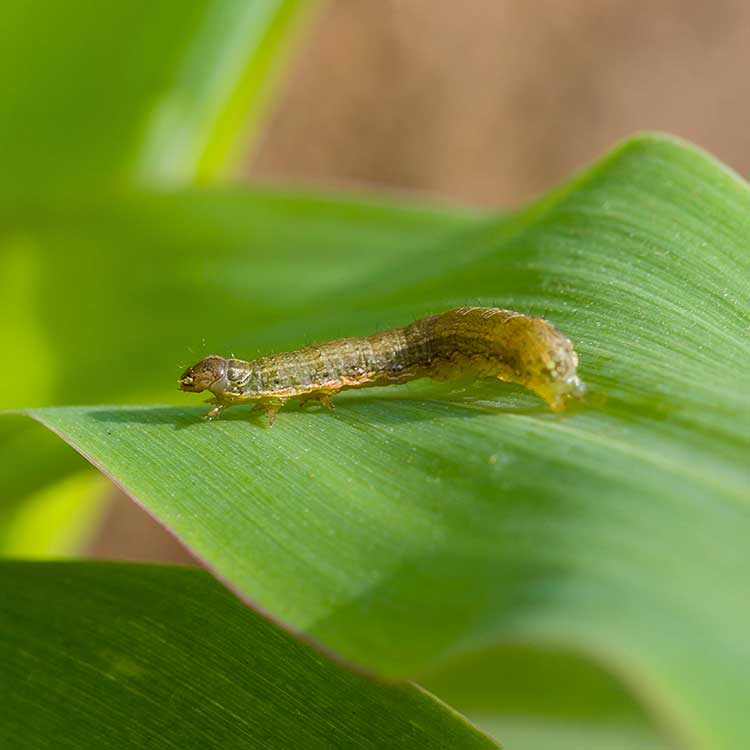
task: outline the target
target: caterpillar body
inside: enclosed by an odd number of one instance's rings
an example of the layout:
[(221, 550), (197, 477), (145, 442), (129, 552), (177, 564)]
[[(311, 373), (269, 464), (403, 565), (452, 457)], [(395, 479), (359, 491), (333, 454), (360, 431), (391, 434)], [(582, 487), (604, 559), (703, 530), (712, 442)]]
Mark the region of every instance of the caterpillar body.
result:
[(254, 402), (257, 409), (266, 413), (271, 427), (279, 410), (288, 400), (317, 401), (332, 410), (331, 397), (342, 390), (402, 383), (426, 376), (440, 381), (470, 377), (493, 377), (522, 385), (540, 395), (554, 412), (563, 410), (571, 397), (579, 398), (586, 389), (577, 374), (578, 358), (569, 339), (544, 319), (496, 308), (463, 307), (418, 320), (406, 326), (362, 337), (345, 338), (248, 361), (211, 355), (184, 371), (179, 383), (180, 390), (192, 392), (212, 391), (215, 406), (205, 415), (209, 420), (231, 405)]

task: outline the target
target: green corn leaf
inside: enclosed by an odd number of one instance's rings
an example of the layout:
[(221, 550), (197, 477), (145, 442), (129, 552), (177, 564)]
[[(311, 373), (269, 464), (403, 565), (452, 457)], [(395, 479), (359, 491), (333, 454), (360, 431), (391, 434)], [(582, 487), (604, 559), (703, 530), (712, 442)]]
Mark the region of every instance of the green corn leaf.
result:
[(383, 684), (338, 664), (246, 608), (203, 571), (197, 569), (98, 563), (18, 563), (0, 562), (0, 664), (0, 746), (16, 750), (54, 748), (58, 750), (167, 748), (310, 749), (474, 749), (498, 747), (447, 707), (411, 684)]
[(134, 182), (185, 184), (214, 180), (225, 171), (227, 163), (256, 131), (265, 103), (302, 22), (317, 5), (316, 0), (134, 0), (123, 3), (96, 4), (88, 0), (4, 0), (0, 14), (0, 147), (3, 157), (0, 191), (13, 192), (79, 188), (83, 185), (111, 186)]
[[(210, 425), (199, 420), (206, 407), (97, 406), (41, 409), (30, 412), (94, 462), (165, 523), (241, 595), (350, 659), (391, 676), (430, 680), (511, 640), (583, 654), (618, 677), (679, 747), (721, 750), (747, 745), (750, 603), (747, 599), (750, 465), (750, 192), (746, 184), (700, 152), (668, 140), (641, 138), (625, 145), (588, 172), (528, 209), (506, 218), (411, 216), (400, 235), (393, 210), (279, 197), (271, 209), (263, 196), (188, 196), (132, 201), (126, 253), (101, 253), (107, 210), (86, 208), (84, 221), (66, 212), (32, 234), (44, 258), (62, 245), (85, 261), (110, 292), (84, 290), (62, 320), (91, 320), (58, 362), (62, 394), (82, 387), (91, 403), (119, 391), (177, 402), (167, 389), (188, 339), (208, 341), (191, 358), (213, 351), (246, 357), (343, 335), (364, 334), (466, 303), (507, 307), (549, 318), (574, 341), (590, 393), (582, 408), (561, 416), (550, 414), (536, 397), (498, 383), (418, 384), (340, 396), (335, 414), (286, 410), (271, 431), (240, 407)], [(266, 216), (249, 236), (233, 241), (231, 215), (246, 203)], [(99, 300), (112, 347), (105, 376), (89, 343), (102, 335), (103, 323), (92, 314)], [(178, 231), (174, 211), (190, 202), (193, 209)], [(64, 323), (51, 312), (39, 330), (53, 331)], [(171, 244), (182, 229), (191, 239), (181, 248)], [(230, 230), (211, 233), (218, 214)]]

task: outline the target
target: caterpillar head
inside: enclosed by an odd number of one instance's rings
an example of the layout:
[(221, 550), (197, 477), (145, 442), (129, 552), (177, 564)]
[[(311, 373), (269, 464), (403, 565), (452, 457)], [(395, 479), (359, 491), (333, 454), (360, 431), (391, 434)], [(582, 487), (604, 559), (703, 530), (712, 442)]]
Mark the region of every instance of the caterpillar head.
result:
[(205, 358), (186, 370), (181, 377), (179, 381), (179, 389), (183, 391), (192, 392), (200, 392), (209, 390), (219, 382), (225, 379), (227, 367), (227, 361), (224, 357), (213, 355)]

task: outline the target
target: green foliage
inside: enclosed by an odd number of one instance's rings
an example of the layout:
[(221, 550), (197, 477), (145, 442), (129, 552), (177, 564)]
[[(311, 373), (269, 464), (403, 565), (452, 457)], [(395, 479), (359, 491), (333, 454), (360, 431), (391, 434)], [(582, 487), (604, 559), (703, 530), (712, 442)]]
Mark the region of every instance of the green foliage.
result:
[[(0, 407), (92, 401), (98, 387), (109, 399), (129, 396), (135, 386), (113, 381), (118, 339), (143, 339), (136, 326), (149, 327), (148, 298), (125, 305), (125, 314), (138, 310), (140, 318), (118, 319), (120, 299), (128, 291), (110, 276), (126, 267), (159, 297), (155, 282), (160, 268), (147, 243), (159, 243), (159, 227), (145, 226), (147, 237), (129, 222), (127, 205), (140, 201), (131, 193), (135, 184), (187, 185), (219, 177), (238, 164), (238, 152), (258, 130), (269, 91), (303, 20), (318, 6), (313, 0), (188, 0), (109, 4), (105, 10), (88, 0), (77, 0), (63, 5), (47, 0), (4, 2), (0, 17), (0, 150), (4, 156), (0, 184), (0, 322), (4, 359), (23, 370), (23, 377), (10, 376)], [(90, 526), (91, 497), (81, 497), (78, 512), (42, 524), (43, 506), (60, 507), (61, 499), (48, 489), (58, 481), (60, 496), (83, 465), (47, 438), (7, 421), (0, 425), (0, 448), (14, 458), (0, 475), (0, 551), (17, 552), (18, 530), (30, 528), (29, 510), (40, 531), (29, 552), (53, 554), (66, 550), (71, 539), (83, 538)], [(147, 196), (140, 221), (181, 221), (180, 215), (158, 217), (152, 214), (154, 195)], [(105, 265), (88, 277), (88, 265), (98, 260)], [(180, 262), (179, 254), (163, 272), (169, 275)], [(149, 352), (136, 346), (137, 356), (147, 359)], [(82, 376), (88, 358), (94, 361), (92, 369)], [(67, 258), (68, 244), (77, 246)]]
[(4, 0), (1, 13), (0, 46), (0, 146), (3, 156), (0, 189), (11, 192), (67, 189), (74, 185), (118, 186), (137, 180), (179, 182), (204, 180), (222, 171), (245, 131), (255, 123), (300, 16), (318, 5), (312, 0), (138, 0), (107, 4), (106, 10), (90, 0)]
[[(670, 141), (644, 139), (634, 142), (540, 204), (507, 219), (437, 219), (427, 239), (403, 244), (398, 259), (360, 269), (345, 254), (383, 235), (359, 222), (360, 241), (340, 218), (325, 227), (332, 272), (343, 274), (335, 294), (312, 295), (296, 273), (313, 259), (319, 214), (280, 196), (276, 223), (292, 228), (275, 234), (259, 221), (233, 265), (210, 272), (212, 307), (191, 291), (182, 306), (162, 297), (163, 320), (183, 327), (183, 336), (198, 336), (183, 310), (199, 310), (196, 327), (214, 331), (209, 349), (249, 355), (340, 335), (345, 312), (349, 333), (363, 333), (468, 301), (529, 311), (551, 319), (576, 342), (591, 399), (578, 413), (553, 416), (536, 397), (498, 384), (421, 385), (342, 395), (335, 415), (287, 410), (270, 432), (239, 407), (215, 424), (199, 420), (205, 407), (103, 407), (44, 409), (31, 412), (104, 469), (170, 527), (240, 593), (354, 661), (389, 675), (425, 680), (444, 663), (512, 639), (555, 644), (587, 655), (619, 673), (676, 734), (700, 747), (724, 747), (747, 735), (741, 708), (747, 661), (737, 658), (750, 617), (743, 593), (749, 571), (738, 553), (747, 534), (748, 440), (742, 421), (748, 414), (747, 330), (749, 205), (747, 187), (706, 157)], [(144, 374), (134, 344), (117, 368), (129, 381)], [(158, 305), (150, 301), (150, 334), (161, 341)], [(272, 278), (266, 310), (249, 308)], [(290, 281), (302, 293), (286, 296), (284, 274)], [(133, 286), (124, 269), (111, 279)]]
[(349, 748), (357, 749), (490, 748), (497, 746), (415, 686), (385, 685), (339, 666), (242, 605), (203, 571), (183, 568), (95, 563), (4, 563), (0, 563), (4, 615), (0, 620), (0, 660), (4, 666), (0, 686), (0, 746), (10, 748), (156, 748), (236, 748), (266, 750)]
[[(663, 748), (667, 741), (692, 750), (731, 750), (748, 745), (747, 690), (750, 466), (750, 193), (748, 186), (704, 154), (668, 139), (645, 137), (627, 143), (587, 172), (523, 211), (504, 217), (280, 191), (190, 188), (227, 171), (243, 130), (256, 130), (269, 85), (306, 2), (149, 4), (131, 4), (93, 21), (83, 0), (62, 11), (38, 0), (6, 5), (1, 70), (0, 141), (8, 155), (0, 185), (0, 311), (6, 383), (2, 406), (27, 413), (59, 434), (171, 529), (240, 597), (376, 675), (419, 681), (519, 750)], [(139, 735), (121, 740), (126, 727), (159, 732), (165, 747), (200, 736), (217, 746), (288, 746), (377, 747), (363, 717), (405, 739), (383, 747), (473, 747), (487, 744), (457, 717), (417, 690), (353, 674), (257, 616), (199, 572), (147, 567), (0, 563), (2, 656), (0, 738), (13, 737), (45, 709), (27, 746), (81, 746), (78, 726), (92, 726), (115, 747), (139, 746)], [(272, 431), (241, 407), (209, 425), (175, 383), (181, 368), (211, 352), (249, 357), (343, 335), (364, 334), (463, 304), (497, 305), (547, 317), (574, 341), (590, 393), (580, 409), (554, 416), (531, 394), (497, 383), (418, 384), (340, 395), (335, 414), (285, 409)], [(97, 507), (83, 461), (49, 433), (16, 415), (0, 419), (0, 552), (21, 556), (70, 551), (90, 527)], [(179, 682), (190, 686), (162, 718), (148, 713)], [(149, 678), (123, 673), (116, 664), (145, 664)], [(165, 194), (147, 187), (165, 181), (181, 187)], [(291, 687), (268, 698), (268, 680)], [(72, 709), (51, 693), (80, 696)], [(16, 689), (32, 673), (34, 692)]]

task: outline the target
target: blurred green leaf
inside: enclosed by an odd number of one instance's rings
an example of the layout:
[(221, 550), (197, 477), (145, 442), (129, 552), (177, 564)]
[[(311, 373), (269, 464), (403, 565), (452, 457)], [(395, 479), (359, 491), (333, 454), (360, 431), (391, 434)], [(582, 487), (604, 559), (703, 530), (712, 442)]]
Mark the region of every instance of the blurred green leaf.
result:
[(349, 748), (496, 748), (455, 713), (413, 685), (385, 685), (348, 670), (247, 609), (200, 569), (97, 563), (4, 563), (0, 564), (0, 664), (0, 746), (17, 750), (108, 748), (256, 748), (266, 750)]
[[(78, 278), (65, 288), (43, 267), (49, 260), (37, 245), (37, 222), (44, 223), (50, 193), (87, 194), (124, 183), (181, 184), (212, 181), (226, 172), (228, 160), (240, 165), (239, 153), (256, 133), (271, 92), (302, 23), (318, 6), (317, 0), (193, 0), (186, 2), (163, 0), (102, 5), (80, 0), (60, 4), (45, 0), (7, 1), (0, 12), (0, 152), (2, 160), (0, 215), (0, 332), (7, 361), (30, 363), (6, 403), (52, 403), (60, 361), (74, 355), (76, 347), (58, 353), (39, 314), (50, 300), (58, 313), (69, 307), (75, 288), (86, 282), (83, 266), (67, 267)], [(55, 555), (71, 549), (72, 540), (85, 538), (95, 500), (82, 494), (76, 506), (68, 490), (72, 475), (81, 465), (39, 444), (35, 453), (45, 452), (49, 459), (34, 473), (16, 465), (0, 481), (0, 550)], [(99, 307), (101, 297), (88, 310), (79, 304), (59, 342), (63, 351), (79, 335), (93, 309)], [(0, 445), (19, 443), (16, 427), (0, 427)], [(45, 492), (34, 500), (35, 513), (22, 506), (41, 484)], [(19, 227), (16, 212), (26, 208), (27, 227)], [(9, 198), (17, 194), (35, 196), (26, 203)], [(55, 524), (42, 523), (55, 507)], [(36, 531), (29, 525), (34, 517), (42, 524)], [(78, 371), (78, 392), (85, 391)], [(76, 220), (75, 211), (62, 222)], [(62, 507), (71, 511), (65, 520)]]
[[(344, 289), (384, 272), (398, 258), (422, 253), (438, 241), (474, 224), (472, 215), (248, 190), (227, 190), (208, 193), (199, 191), (176, 194), (104, 194), (87, 198), (29, 198), (0, 201), (0, 290), (7, 290), (9, 304), (0, 306), (0, 327), (6, 360), (25, 371), (0, 396), (0, 405), (7, 407), (114, 400), (131, 401), (178, 398), (174, 385), (181, 369), (209, 347), (219, 350), (237, 346), (237, 335), (288, 318), (290, 310), (329, 300)], [(82, 469), (80, 460), (20, 419), (0, 422), (0, 445), (7, 455), (17, 456), (0, 475), (0, 554), (4, 550), (2, 524), (33, 493)], [(352, 247), (361, 253), (352, 263)]]
[(615, 676), (582, 655), (548, 647), (536, 647), (519, 643), (505, 643), (461, 659), (456, 664), (450, 659), (428, 678), (430, 690), (451, 705), (458, 708), (480, 728), (503, 741), (505, 747), (521, 750), (665, 750), (672, 745), (657, 733), (652, 721)]
[(88, 0), (68, 0), (65, 4), (48, 0), (4, 0), (0, 16), (0, 150), (3, 165), (0, 188), (6, 192), (58, 189), (84, 184), (115, 185), (135, 179), (187, 183), (210, 178), (222, 170), (243, 136), (253, 130), (300, 19), (318, 4), (313, 0), (134, 0), (124, 3), (95, 4)]
[(259, 133), (262, 116), (298, 31), (319, 4), (318, 0), (214, 0), (194, 36), (169, 91), (152, 110), (145, 140), (141, 148), (140, 176), (147, 182), (176, 184), (212, 182), (230, 169), (238, 170), (243, 167), (243, 152)]
[[(32, 428), (21, 419), (5, 419), (0, 422), (0, 452), (4, 457), (0, 480), (0, 555), (29, 557), (56, 556), (75, 553), (91, 536), (92, 528), (101, 509), (101, 484), (88, 470), (88, 464), (71, 451), (60, 450), (59, 439)], [(75, 485), (82, 471), (88, 479), (80, 479), (79, 491), (72, 497), (69, 491), (71, 482)]]
[(25, 499), (24, 503), (17, 503), (11, 508), (4, 508), (0, 525), (0, 551), (6, 557), (58, 557), (76, 554), (93, 536), (98, 528), (105, 505), (105, 494), (108, 484), (102, 476), (85, 471), (71, 475), (59, 481), (51, 483), (43, 490)]
[[(238, 408), (214, 424), (200, 422), (204, 407), (98, 407), (36, 410), (35, 415), (103, 468), (168, 525), (241, 594), (346, 656), (390, 675), (423, 678), (512, 638), (585, 653), (623, 680), (683, 747), (720, 749), (744, 746), (750, 737), (745, 701), (750, 655), (746, 637), (750, 624), (748, 535), (750, 380), (750, 192), (747, 185), (701, 153), (664, 139), (636, 139), (551, 196), (507, 219), (442, 219), (425, 214), (417, 232), (399, 234), (394, 223), (365, 220), (389, 211), (369, 206), (362, 215), (355, 204), (313, 204), (279, 196), (275, 215), (233, 246), (231, 229), (212, 234), (204, 217), (219, 210), (226, 223), (242, 201), (272, 208), (263, 197), (192, 196), (191, 229), (177, 265), (149, 239), (180, 224), (158, 199), (142, 198), (143, 219), (125, 232), (128, 253), (100, 253), (106, 237), (119, 237), (111, 222), (74, 222), (69, 211), (37, 234), (40, 252), (51, 258), (61, 243), (91, 271), (96, 294), (80, 288), (61, 264), (50, 269), (83, 295), (61, 312), (49, 298), (44, 331), (80, 320), (88, 332), (71, 341), (59, 381), (65, 394), (81, 387), (92, 401), (117, 386), (137, 392), (167, 371), (188, 336), (209, 338), (209, 349), (247, 357), (335, 336), (361, 334), (465, 303), (506, 306), (549, 318), (574, 340), (592, 396), (578, 413), (552, 416), (534, 396), (497, 384), (416, 385), (341, 396), (335, 415), (286, 411), (271, 432)], [(106, 373), (87, 346), (110, 320)], [(379, 259), (368, 254), (392, 243)], [(164, 218), (156, 231), (147, 216)]]
[(537, 716), (505, 717), (501, 718), (480, 716), (479, 721), (483, 729), (497, 736), (504, 738), (504, 746), (513, 750), (664, 750), (669, 746), (640, 727), (629, 724), (609, 724), (599, 721), (574, 722), (550, 719), (540, 720)]

